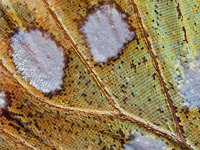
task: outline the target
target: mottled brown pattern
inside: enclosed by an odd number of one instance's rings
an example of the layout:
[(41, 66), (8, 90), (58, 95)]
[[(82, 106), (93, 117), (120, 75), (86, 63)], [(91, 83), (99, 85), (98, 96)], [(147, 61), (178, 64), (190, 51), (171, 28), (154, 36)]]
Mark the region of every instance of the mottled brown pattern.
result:
[[(178, 85), (178, 79), (184, 77), (184, 71), (180, 69), (185, 67), (198, 56), (200, 47), (199, 25), (200, 17), (200, 4), (198, 0), (192, 0), (192, 2), (180, 0), (165, 1), (119, 0), (112, 1), (94, 0), (83, 1), (75, 0), (48, 0), (37, 0), (33, 1), (21, 0), (7, 0), (0, 3), (0, 92), (5, 92), (7, 105), (2, 110), (0, 117), (0, 144), (2, 149), (40, 149), (44, 150), (53, 149), (121, 149), (138, 135), (149, 135), (154, 141), (163, 140), (166, 146), (172, 149), (198, 149), (199, 145), (200, 130), (199, 123), (199, 108), (187, 108), (183, 103), (181, 94)], [(65, 64), (63, 82), (60, 90), (48, 93), (44, 93), (29, 84), (29, 82), (24, 80), (22, 75), (16, 67), (13, 61), (11, 53), (11, 37), (17, 33), (19, 28), (24, 31), (29, 32), (36, 29), (51, 36), (50, 40), (55, 41), (58, 46), (63, 48), (65, 59)], [(118, 56), (103, 63), (96, 63), (91, 54), (85, 35), (80, 30), (90, 13), (101, 6), (107, 4), (114, 7), (121, 13), (126, 14), (125, 22), (129, 25), (130, 30), (135, 32), (135, 38), (127, 43), (124, 48)]]

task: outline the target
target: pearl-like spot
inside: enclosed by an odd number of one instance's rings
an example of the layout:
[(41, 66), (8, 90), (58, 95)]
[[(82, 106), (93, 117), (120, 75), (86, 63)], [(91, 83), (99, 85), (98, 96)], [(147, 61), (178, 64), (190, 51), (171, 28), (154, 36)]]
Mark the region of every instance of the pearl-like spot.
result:
[(88, 17), (88, 18), (81, 30), (85, 35), (87, 39), (89, 48), (93, 57), (96, 62), (105, 62), (110, 58), (117, 56), (118, 53), (123, 50), (124, 46), (124, 44), (131, 40), (132, 40), (135, 35), (135, 33), (129, 30), (128, 24), (124, 21), (125, 15), (118, 12), (118, 10), (110, 5), (107, 4), (102, 6)]
[(17, 69), (17, 70), (21, 72), (24, 79), (39, 90), (45, 93), (46, 93), (59, 89), (63, 81), (62, 81), (64, 74), (64, 53), (62, 48), (57, 46), (55, 42), (51, 39), (49, 35), (45, 33), (43, 33), (37, 29), (29, 32), (25, 31), (18, 30), (18, 31), (11, 39), (11, 46), (13, 50), (12, 57)]
[(198, 60), (192, 62), (186, 67), (184, 67), (184, 77), (180, 80), (179, 81), (179, 88), (181, 92), (183, 98), (183, 102), (191, 109), (192, 109), (196, 107), (200, 108), (200, 59), (196, 59)]
[(2, 0), (2, 4), (4, 5), (8, 5), (7, 4), (6, 0)]
[(124, 145), (124, 150), (167, 150), (168, 148), (168, 147), (163, 141), (159, 141), (155, 140), (152, 138), (146, 135), (138, 134), (134, 140), (130, 141), (130, 143), (126, 145)]
[(0, 112), (1, 114), (1, 109), (5, 107), (6, 105), (6, 96), (4, 92), (0, 92)]

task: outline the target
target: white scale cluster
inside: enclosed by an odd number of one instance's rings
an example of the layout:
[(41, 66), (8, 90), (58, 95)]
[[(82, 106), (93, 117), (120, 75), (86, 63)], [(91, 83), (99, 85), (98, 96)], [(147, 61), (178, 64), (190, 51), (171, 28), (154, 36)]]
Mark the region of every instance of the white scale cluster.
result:
[(136, 137), (136, 138), (131, 141), (130, 140), (130, 144), (124, 145), (124, 150), (167, 150), (168, 148), (169, 147), (165, 144), (166, 143), (160, 140), (160, 141), (155, 140), (152, 138), (146, 135), (138, 134)]
[(96, 62), (106, 62), (109, 58), (116, 57), (124, 48), (124, 44), (131, 40), (132, 40), (135, 35), (135, 33), (134, 32), (129, 30), (128, 25), (124, 20), (126, 14), (122, 14), (118, 12), (118, 10), (110, 5), (103, 5), (97, 10), (93, 13), (89, 15), (85, 24), (81, 29), (81, 30), (86, 36), (90, 50), (91, 53), (93, 57)]
[(38, 29), (28, 32), (19, 30), (11, 39), (11, 46), (13, 50), (12, 57), (18, 71), (22, 73), (23, 78), (36, 88), (44, 93), (47, 93), (55, 90), (59, 88), (63, 81), (62, 81), (64, 74), (64, 53), (62, 48), (57, 46), (55, 42), (51, 39), (49, 35), (45, 33), (43, 33), (39, 30)]

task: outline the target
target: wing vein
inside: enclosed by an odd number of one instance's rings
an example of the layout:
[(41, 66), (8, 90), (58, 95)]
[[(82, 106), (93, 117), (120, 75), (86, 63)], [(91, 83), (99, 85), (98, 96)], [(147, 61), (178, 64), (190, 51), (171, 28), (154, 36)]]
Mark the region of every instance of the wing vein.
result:
[(84, 58), (80, 51), (79, 52), (78, 48), (73, 40), (68, 33), (65, 28), (60, 21), (57, 16), (51, 8), (46, 0), (43, 0), (44, 5), (49, 12), (52, 16), (53, 18), (56, 22), (58, 26), (61, 30), (65, 36), (69, 41), (71, 45), (73, 48), (73, 49), (79, 57), (86, 67), (89, 73), (92, 77), (96, 83), (102, 91), (109, 101), (111, 105), (112, 107), (113, 105), (114, 111), (119, 112), (120, 112), (119, 109), (120, 109), (116, 104), (116, 102), (112, 99), (110, 94), (108, 92), (104, 87), (104, 86), (100, 80), (91, 68), (88, 63)]
[[(182, 139), (180, 140), (179, 138), (168, 133), (160, 130), (155, 127), (154, 126), (134, 118), (130, 115), (123, 111), (117, 104), (111, 96), (95, 73), (90, 66), (81, 53), (78, 49), (76, 44), (70, 36), (67, 31), (63, 26), (61, 22), (46, 0), (42, 0), (45, 7), (52, 16), (53, 18), (56, 22), (58, 26), (69, 41), (73, 48), (73, 49), (77, 54), (86, 67), (89, 73), (93, 78), (102, 91), (108, 99), (115, 111), (106, 111), (108, 112), (102, 111), (97, 111), (78, 108), (76, 108), (56, 106), (48, 102), (29, 91), (27, 92), (32, 95), (38, 100), (43, 103), (44, 106), (48, 105), (48, 107), (52, 107), (57, 110), (71, 111), (74, 112), (84, 115), (90, 114), (100, 116), (98, 115), (103, 115), (114, 116), (123, 120), (125, 119), (137, 124), (142, 127), (150, 131), (154, 131), (155, 134), (165, 137), (176, 143), (178, 143), (184, 148), (190, 149), (190, 148)], [(148, 47), (149, 52), (154, 62), (155, 67), (159, 75), (160, 81), (167, 97), (167, 101), (173, 117), (177, 130), (181, 133), (179, 133), (181, 138), (183, 136), (182, 135), (178, 121), (176, 116), (174, 107), (173, 106), (172, 101), (165, 85), (165, 83), (161, 75), (161, 72), (157, 61), (155, 55), (151, 49), (151, 46), (149, 41), (147, 37), (145, 36), (145, 40)], [(142, 30), (144, 34), (145, 35), (144, 28), (142, 24), (142, 22), (138, 12), (136, 4), (132, 0), (132, 4), (137, 13), (136, 14), (139, 20), (141, 27)], [(8, 71), (11, 75), (11, 77), (21, 85), (21, 83)], [(21, 87), (27, 91), (27, 90), (23, 86)], [(3, 66), (2, 62), (0, 62), (0, 66), (1, 64)]]
[[(171, 135), (171, 134), (158, 129), (153, 125), (148, 124), (143, 121), (136, 119), (135, 119), (128, 114), (122, 110), (120, 109), (121, 112), (120, 113), (111, 111), (104, 111), (90, 110), (78, 108), (66, 107), (56, 106), (48, 102), (41, 98), (29, 91), (21, 85), (21, 83), (16, 79), (15, 78), (3, 64), (0, 60), (0, 66), (2, 66), (8, 73), (11, 78), (12, 78), (13, 82), (17, 82), (17, 84), (19, 84), (23, 90), (27, 91), (31, 96), (35, 97), (36, 100), (38, 100), (38, 105), (42, 106), (44, 109), (44, 107), (47, 109), (51, 108), (55, 110), (61, 111), (70, 112), (76, 113), (83, 116), (87, 116), (89, 115), (99, 117), (105, 116), (110, 117), (114, 117), (123, 120), (127, 120), (140, 126), (150, 131), (154, 131), (152, 132), (158, 135), (161, 136), (162, 136), (174, 142), (179, 144), (182, 147), (186, 149), (190, 149), (188, 145), (184, 142), (179, 140), (180, 139), (175, 136)], [(33, 100), (32, 102), (34, 102)]]
[[(163, 132), (161, 131), (160, 131), (155, 128), (148, 126), (149, 125), (138, 120), (133, 119), (133, 117), (124, 112), (116, 103), (111, 97), (111, 96), (108, 92), (104, 87), (104, 86), (98, 78), (97, 76), (91, 68), (79, 50), (76, 44), (70, 36), (67, 31), (63, 26), (61, 22), (46, 0), (43, 0), (43, 2), (46, 8), (55, 20), (60, 28), (63, 32), (64, 34), (69, 40), (74, 50), (78, 55), (87, 68), (89, 72), (93, 78), (105, 95), (110, 101), (113, 107), (124, 116), (125, 116), (136, 123), (148, 129), (153, 130), (157, 133), (159, 132), (160, 135), (165, 135), (161, 133)], [(172, 103), (172, 101), (165, 85), (165, 83), (162, 76), (161, 77), (161, 72), (157, 61), (155, 55), (151, 49), (151, 46), (149, 41), (147, 37), (145, 35), (145, 40), (152, 58), (156, 67), (155, 67), (159, 75), (160, 81), (162, 85), (164, 91), (167, 97), (167, 103), (171, 113), (172, 113), (172, 117), (174, 122), (175, 122), (175, 126), (181, 140), (185, 143), (180, 126), (179, 127), (178, 119), (175, 113), (176, 113)], [(144, 28), (141, 21), (140, 17), (139, 17), (141, 28), (144, 34)], [(132, 0), (132, 4), (136, 10), (137, 10), (137, 7), (133, 1)], [(186, 146), (183, 147), (190, 147), (185, 145), (187, 145), (188, 144), (182, 144)], [(138, 11), (136, 11), (138, 13), (135, 13), (139, 15)]]
[(34, 149), (31, 145), (14, 136), (9, 133), (3, 129), (0, 129), (0, 135), (5, 135), (14, 141), (14, 142), (19, 144), (20, 145), (27, 147), (27, 149)]
[(154, 64), (154, 66), (158, 74), (158, 77), (161, 85), (166, 96), (166, 99), (167, 105), (171, 113), (173, 121), (174, 121), (175, 127), (176, 130), (178, 135), (184, 143), (185, 141), (185, 139), (183, 135), (182, 130), (179, 124), (178, 117), (176, 114), (176, 111), (174, 105), (173, 107), (173, 102), (170, 95), (168, 91), (168, 89), (165, 82), (163, 77), (162, 76), (161, 70), (157, 59), (155, 54), (154, 53), (152, 49), (151, 44), (147, 36), (145, 31), (146, 31), (141, 18), (139, 12), (137, 5), (134, 1), (135, 0), (131, 0), (131, 3), (133, 7), (134, 13), (135, 14), (137, 19), (138, 19), (139, 25), (144, 37), (145, 42), (147, 46), (148, 51), (151, 57)]

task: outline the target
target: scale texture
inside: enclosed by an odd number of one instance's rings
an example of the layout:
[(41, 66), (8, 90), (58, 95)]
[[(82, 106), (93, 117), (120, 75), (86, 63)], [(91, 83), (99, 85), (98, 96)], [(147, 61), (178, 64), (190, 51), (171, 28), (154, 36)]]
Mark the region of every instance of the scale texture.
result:
[(24, 79), (29, 81), (31, 85), (32, 85), (43, 92), (46, 93), (56, 90), (62, 84), (62, 80), (64, 73), (63, 68), (64, 70), (64, 59), (63, 50), (57, 47), (55, 43), (50, 40), (49, 39), (48, 35), (43, 35), (41, 34), (43, 33), (38, 30), (31, 31), (30, 33), (26, 32), (23, 32), (19, 30), (11, 39), (11, 45), (10, 45), (14, 52), (13, 51), (12, 57), (17, 69), (22, 73)]
[(80, 149), (87, 150), (116, 149), (132, 150), (150, 149), (155, 150), (166, 149), (185, 150), (200, 149), (200, 97), (199, 93), (200, 81), (199, 77), (200, 61), (200, 0), (114, 0), (110, 1), (94, 0), (37, 0), (33, 1), (21, 0), (1, 0), (0, 5), (0, 150), (13, 150), (17, 149), (24, 150), (34, 149), (43, 150), (75, 150)]

